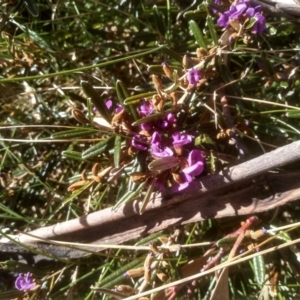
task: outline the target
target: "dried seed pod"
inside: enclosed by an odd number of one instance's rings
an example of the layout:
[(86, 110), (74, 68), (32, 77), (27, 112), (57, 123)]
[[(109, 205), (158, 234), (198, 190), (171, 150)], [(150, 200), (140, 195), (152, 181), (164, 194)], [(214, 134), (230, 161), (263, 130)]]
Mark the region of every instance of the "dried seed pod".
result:
[(151, 172), (134, 172), (130, 174), (130, 177), (133, 182), (138, 183), (139, 183), (143, 182), (149, 178), (153, 177), (154, 174)]
[(163, 95), (154, 95), (152, 98), (152, 102), (154, 109), (160, 112), (163, 110), (164, 105), (165, 101), (163, 97), (161, 96)]
[(73, 192), (77, 190), (85, 185), (87, 181), (85, 180), (81, 180), (79, 181), (78, 181), (74, 183), (68, 187), (68, 191), (69, 191)]
[(152, 75), (152, 80), (157, 90), (161, 91), (162, 89), (162, 84), (158, 76), (154, 75)]
[(149, 267), (147, 268), (145, 268), (144, 273), (144, 279), (146, 283), (150, 283), (151, 281), (151, 268)]
[(144, 263), (144, 278), (145, 282), (150, 283), (151, 281), (151, 263), (152, 263), (154, 259), (154, 255), (151, 251), (147, 256)]
[(106, 168), (99, 173), (98, 174), (97, 176), (93, 176), (93, 179), (97, 182), (101, 182), (106, 175), (110, 172), (113, 167), (114, 166), (110, 166)]
[(168, 237), (164, 236), (157, 238), (159, 239), (161, 243), (166, 244), (167, 244), (169, 240)]
[(184, 70), (188, 69), (189, 67), (189, 57), (186, 55), (183, 56), (182, 65)]
[(230, 20), (229, 23), (232, 28), (237, 32), (239, 32), (241, 28), (241, 25), (239, 21), (237, 20)]
[(136, 290), (130, 286), (128, 285), (119, 285), (115, 287), (115, 291), (126, 295), (131, 295), (136, 293)]
[(169, 268), (167, 269), (171, 268), (170, 264), (166, 261), (162, 260), (164, 261), (161, 261), (161, 266), (164, 268)]
[(169, 95), (171, 99), (172, 103), (173, 108), (174, 107), (178, 105), (177, 104), (179, 99), (179, 93), (177, 92), (171, 92)]
[(89, 123), (90, 123), (90, 122), (80, 110), (76, 108), (73, 108), (71, 112), (73, 117), (79, 122), (84, 124)]
[(138, 267), (140, 268), (132, 269), (131, 269), (125, 272), (124, 275), (126, 277), (134, 278), (142, 276), (144, 274), (145, 268), (143, 267)]
[(168, 280), (168, 276), (164, 273), (162, 271), (158, 270), (156, 273), (156, 275), (162, 282), (166, 282)]
[(281, 266), (277, 265), (270, 270), (268, 276), (269, 274), (269, 283), (270, 281), (269, 289), (269, 293), (271, 297), (276, 297), (277, 295), (277, 289), (280, 273), (280, 267)]
[(212, 47), (209, 51), (209, 55), (216, 54), (218, 47), (219, 46), (216, 46)]
[(86, 170), (83, 170), (81, 174), (81, 177), (82, 181), (87, 181), (88, 179)]
[(112, 126), (115, 127), (121, 123), (121, 120), (122, 122), (126, 114), (126, 111), (124, 109), (122, 110), (118, 113), (113, 116), (111, 123)]
[(163, 63), (162, 66), (163, 66), (163, 70), (165, 74), (169, 79), (173, 81), (173, 72), (169, 66), (165, 63)]
[(92, 172), (93, 176), (98, 176), (99, 168), (99, 163), (95, 163), (97, 164), (94, 164), (92, 168)]
[(202, 48), (197, 48), (196, 50), (196, 54), (198, 59), (203, 59), (206, 55), (207, 57), (207, 52), (204, 48), (200, 47)]
[(0, 183), (2, 187), (6, 188), (7, 186), (7, 177), (5, 173), (1, 172), (0, 173)]

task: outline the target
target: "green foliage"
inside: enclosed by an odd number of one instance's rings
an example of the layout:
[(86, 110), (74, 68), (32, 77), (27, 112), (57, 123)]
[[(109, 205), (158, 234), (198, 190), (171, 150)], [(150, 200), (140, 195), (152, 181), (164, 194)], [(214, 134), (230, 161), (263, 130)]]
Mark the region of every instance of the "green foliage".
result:
[[(267, 31), (261, 35), (253, 35), (250, 30), (257, 19), (251, 18), (239, 34), (233, 30), (222, 31), (216, 24), (217, 17), (207, 5), (207, 1), (200, 1), (199, 6), (188, 8), (185, 1), (119, 1), (38, 1), (28, 0), (15, 7), (12, 1), (5, 1), (2, 10), (0, 46), (0, 90), (1, 98), (0, 133), (1, 179), (0, 200), (1, 236), (6, 236), (69, 220), (109, 207), (116, 209), (122, 204), (141, 198), (141, 214), (150, 200), (156, 178), (162, 180), (170, 190), (183, 160), (176, 160), (166, 167), (166, 160), (155, 160), (148, 154), (133, 148), (131, 142), (141, 124), (151, 124), (163, 119), (170, 113), (175, 113), (178, 128), (183, 132), (195, 135), (193, 146), (202, 151), (206, 160), (205, 174), (213, 174), (241, 159), (247, 159), (299, 139), (300, 128), (299, 109), (300, 80), (299, 75), (299, 25), (279, 17), (267, 17)], [(11, 283), (19, 272), (32, 272), (38, 284), (37, 290), (30, 291), (32, 298), (59, 299), (69, 296), (75, 299), (110, 299), (93, 291), (90, 286), (110, 289), (119, 284), (127, 284), (139, 291), (143, 282), (143, 276), (132, 279), (124, 278), (123, 273), (143, 265), (148, 255), (124, 249), (116, 250), (112, 249), (77, 259), (59, 260), (51, 255), (49, 266), (43, 261), (34, 265), (17, 262), (5, 256), (0, 262), (1, 268), (7, 278), (0, 286), (0, 297), (20, 297)], [(281, 253), (282, 257), (259, 256), (235, 269), (230, 275), (231, 295), (237, 299), (254, 299), (265, 284), (266, 269), (262, 261), (285, 261), (278, 291), (279, 297), (288, 299), (299, 292), (290, 264), (298, 266), (298, 262)], [(202, 241), (214, 242), (218, 239), (226, 251), (225, 258), (236, 239), (222, 239), (224, 232), (230, 233), (240, 226), (234, 217), (226, 230), (214, 220), (196, 224), (178, 225), (182, 233), (173, 236), (171, 229), (166, 232), (172, 242), (158, 242), (156, 235), (148, 240), (167, 247), (176, 244), (188, 245)], [(157, 265), (151, 279), (153, 286), (162, 286), (158, 272), (164, 272), (170, 283), (181, 278), (183, 266), (193, 259), (205, 257), (205, 261), (197, 267), (198, 272), (216, 255), (217, 249), (206, 255), (204, 249), (184, 248), (164, 255), (156, 254)], [(282, 209), (275, 221), (276, 228), (297, 221), (299, 205)], [(138, 110), (144, 99), (152, 101), (157, 94), (163, 99), (162, 110), (157, 109), (150, 115), (141, 117)], [(198, 286), (197, 297), (210, 294), (216, 281), (210, 273)], [(188, 69), (198, 69), (204, 77), (192, 87), (187, 80)], [(246, 157), (241, 157), (237, 144), (232, 143), (232, 132), (247, 150)], [(289, 242), (292, 238), (282, 231), (274, 243)], [(271, 212), (260, 215), (266, 227), (270, 227)], [(221, 101), (225, 95), (230, 113), (229, 121)], [(114, 111), (117, 105), (122, 105), (125, 111), (120, 115)], [(170, 75), (161, 66), (164, 61), (170, 69)], [(113, 102), (113, 109), (108, 108), (106, 102), (111, 98)], [(152, 75), (158, 76), (161, 86), (153, 79)], [(289, 169), (300, 168), (298, 163)], [(172, 172), (165, 177), (164, 170)], [(132, 179), (136, 174), (141, 181)]]

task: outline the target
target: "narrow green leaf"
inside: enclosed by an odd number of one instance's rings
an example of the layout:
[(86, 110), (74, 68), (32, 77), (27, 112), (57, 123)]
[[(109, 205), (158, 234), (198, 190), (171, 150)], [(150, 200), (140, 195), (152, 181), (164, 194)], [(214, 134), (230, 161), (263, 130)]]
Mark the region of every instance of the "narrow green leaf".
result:
[[(121, 104), (124, 104), (125, 100), (125, 99), (129, 97), (129, 94), (126, 87), (122, 81), (118, 80), (116, 83), (116, 90), (118, 97), (119, 100)], [(139, 117), (136, 110), (135, 106), (131, 104), (127, 104), (124, 108), (127, 112), (130, 116), (131, 115), (134, 120), (138, 120)]]
[(296, 118), (294, 119), (300, 118), (300, 111), (298, 112), (288, 112), (287, 115), (288, 118)]
[(84, 158), (83, 160), (81, 152), (74, 151), (68, 150), (64, 151), (63, 150), (62, 155), (63, 157), (69, 159), (81, 161), (84, 161)]
[(147, 204), (148, 204), (153, 191), (154, 187), (155, 178), (153, 178), (149, 184), (146, 194), (143, 200), (142, 205), (140, 209), (140, 214), (143, 214), (144, 210), (145, 211)]
[(37, 6), (34, 0), (23, 0), (23, 2), (27, 9), (31, 14), (32, 16), (37, 17), (39, 15), (39, 11)]
[(207, 14), (205, 10), (196, 10), (192, 11), (188, 11), (183, 14), (183, 17), (187, 20), (200, 20), (205, 19), (205, 18)]
[(98, 93), (93, 87), (93, 86), (86, 82), (82, 82), (81, 85), (84, 92), (91, 100), (94, 105), (105, 120), (109, 123), (111, 123), (112, 118), (110, 113), (105, 103), (105, 99), (101, 96)]
[[(144, 263), (139, 259), (134, 259), (134, 260), (124, 266), (115, 269), (117, 270), (104, 278), (101, 282), (101, 287), (104, 288), (111, 288), (113, 287), (117, 284), (122, 281), (124, 281), (124, 273), (129, 270), (132, 269), (137, 268), (137, 267), (142, 265)], [(120, 279), (120, 282), (119, 280), (116, 284), (116, 279)]]
[(134, 190), (136, 191), (127, 191), (127, 193), (114, 205), (113, 210), (115, 210), (121, 205), (127, 203), (136, 199), (144, 187), (146, 183), (146, 181), (142, 183)]
[(207, 22), (210, 34), (212, 38), (212, 40), (214, 44), (214, 45), (218, 45), (219, 41), (218, 43), (218, 38), (215, 28), (215, 22), (213, 21), (211, 16), (209, 14), (207, 17)]
[(263, 284), (265, 280), (265, 265), (264, 258), (261, 254), (261, 256), (257, 256), (252, 259), (253, 265), (253, 269), (256, 281), (260, 284)]
[(72, 129), (60, 132), (55, 133), (51, 135), (51, 138), (56, 139), (60, 139), (60, 138), (64, 139), (67, 138), (71, 138), (78, 137), (86, 135), (90, 135), (90, 134), (99, 132), (98, 130), (91, 128), (79, 128), (77, 129)]
[[(132, 166), (131, 173), (138, 172), (142, 172), (146, 170), (148, 170), (147, 167), (146, 160), (148, 155), (147, 151), (139, 151), (136, 156), (133, 167)], [(128, 190), (130, 191), (134, 191), (138, 188), (139, 184), (134, 182), (130, 179), (129, 183), (128, 184)]]
[(33, 31), (26, 27), (20, 24), (13, 19), (11, 17), (10, 22), (14, 24), (24, 32), (29, 34), (29, 35), (41, 49), (45, 50), (49, 52), (54, 52), (54, 51), (46, 41), (39, 35), (34, 31)]
[(165, 37), (166, 29), (166, 28), (163, 17), (162, 13), (161, 13), (156, 5), (153, 6), (154, 18), (154, 23), (156, 28), (160, 34), (163, 38)]
[(121, 150), (121, 145), (122, 139), (120, 135), (116, 135), (115, 139), (114, 150), (114, 164), (116, 168), (118, 168), (120, 164)]
[(198, 45), (206, 50), (207, 50), (207, 46), (203, 36), (202, 32), (199, 27), (197, 23), (193, 20), (189, 21), (189, 27), (192, 33), (193, 34)]
[(86, 150), (82, 153), (82, 159), (85, 159), (97, 156), (98, 155), (101, 153), (108, 151), (113, 148), (114, 144), (115, 136), (113, 136), (104, 140), (103, 140), (95, 145)]
[(124, 105), (130, 105), (138, 103), (142, 100), (140, 99), (149, 99), (158, 92), (154, 91), (153, 92), (149, 92), (136, 95), (129, 97), (124, 100)]

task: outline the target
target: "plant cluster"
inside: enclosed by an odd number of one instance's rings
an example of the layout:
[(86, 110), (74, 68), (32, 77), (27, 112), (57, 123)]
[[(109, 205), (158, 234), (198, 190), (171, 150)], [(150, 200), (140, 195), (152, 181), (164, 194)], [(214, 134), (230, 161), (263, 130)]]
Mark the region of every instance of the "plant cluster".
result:
[[(193, 182), (251, 158), (298, 139), (300, 131), (299, 114), (299, 28), (287, 19), (267, 15), (262, 7), (249, 0), (200, 1), (193, 8), (180, 1), (159, 1), (156, 6), (150, 1), (90, 1), (46, 3), (29, 0), (15, 3), (8, 1), (3, 4), (1, 25), (0, 55), (1, 129), (1, 192), (1, 236), (8, 238), (18, 231), (27, 231), (79, 217), (103, 208), (112, 207), (112, 213), (136, 199), (140, 200), (139, 213), (143, 214), (156, 192), (168, 196), (188, 191)], [(66, 296), (76, 299), (102, 299), (135, 297), (141, 299), (181, 299), (184, 292), (190, 299), (214, 299), (214, 283), (229, 280), (232, 299), (240, 297), (257, 299), (258, 294), (290, 298), (297, 293), (293, 272), (297, 272), (299, 251), (293, 248), (293, 259), (274, 251), (281, 241), (292, 242), (294, 233), (275, 233), (286, 223), (297, 223), (297, 206), (280, 212), (272, 228), (272, 211), (261, 215), (262, 228), (257, 217), (250, 217), (240, 226), (208, 220), (200, 224), (189, 224), (140, 239), (131, 249), (121, 246), (76, 259), (20, 261), (12, 254), (3, 254), (0, 264), (3, 275), (0, 297), (42, 299), (60, 299)], [(225, 271), (237, 256), (241, 260), (229, 276)], [(273, 255), (261, 255), (259, 251), (269, 251), (263, 243), (273, 243)], [(245, 255), (252, 255), (248, 265), (242, 261)], [(215, 276), (210, 271), (225, 269)], [(198, 241), (208, 241), (209, 247), (202, 245)]]

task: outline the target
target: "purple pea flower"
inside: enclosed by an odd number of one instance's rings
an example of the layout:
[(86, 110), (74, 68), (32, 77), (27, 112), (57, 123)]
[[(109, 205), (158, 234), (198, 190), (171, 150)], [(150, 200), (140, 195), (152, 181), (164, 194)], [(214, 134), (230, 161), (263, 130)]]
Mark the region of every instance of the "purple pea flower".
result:
[(235, 8), (235, 11), (231, 14), (230, 19), (232, 20), (236, 20), (244, 14), (248, 8), (249, 3), (250, 5), (250, 0), (240, 0), (240, 2), (237, 2), (236, 5), (232, 6)]
[(151, 102), (149, 101), (143, 100), (143, 103), (140, 107), (139, 112), (141, 117), (145, 117), (151, 114), (154, 110), (154, 108)]
[(172, 150), (168, 147), (163, 147), (161, 144), (162, 139), (160, 134), (158, 132), (154, 132), (151, 138), (151, 142), (152, 156), (155, 158), (160, 158), (164, 157), (171, 156), (174, 154)]
[(187, 79), (188, 79), (189, 84), (193, 86), (198, 83), (201, 78), (201, 74), (199, 70), (195, 69), (192, 69), (188, 71)]
[(169, 113), (165, 119), (161, 120), (158, 121), (157, 127), (160, 129), (165, 129), (172, 125), (172, 123), (173, 125), (175, 121), (175, 117), (174, 114), (170, 113)]
[(19, 274), (17, 278), (16, 277), (15, 286), (16, 288), (21, 291), (27, 291), (33, 288), (36, 284), (35, 281), (34, 283), (31, 277), (33, 275), (29, 272), (25, 274)]
[(264, 16), (262, 15), (261, 14), (261, 6), (259, 5), (255, 7), (249, 7), (246, 12), (246, 16), (249, 18), (254, 18), (257, 20), (253, 26), (252, 31), (255, 34), (259, 33), (260, 34), (265, 30), (266, 26), (266, 20)]
[(122, 105), (119, 104), (119, 106), (118, 104), (115, 110), (115, 114), (118, 114), (119, 113), (124, 109)]
[[(108, 110), (110, 110), (113, 104), (113, 101), (110, 99), (109, 99), (105, 101), (105, 106), (106, 106)], [(98, 113), (98, 109), (96, 107), (92, 107), (94, 108), (92, 109), (95, 114)]]
[(173, 192), (176, 192), (181, 191), (187, 188), (192, 180), (193, 180), (192, 177), (187, 175), (183, 173), (181, 173), (179, 174), (181, 182), (179, 183), (177, 183), (173, 184), (172, 189)]
[(160, 144), (162, 139), (161, 140), (161, 135), (157, 132), (155, 131), (152, 136), (151, 139), (151, 144), (155, 144), (159, 145)]
[(108, 110), (113, 106), (113, 101), (110, 99), (108, 99), (105, 103), (106, 106)]
[(139, 150), (144, 151), (146, 151), (148, 148), (147, 144), (147, 140), (146, 136), (138, 134), (135, 134), (131, 142), (132, 146)]
[(163, 147), (158, 144), (152, 144), (151, 149), (152, 147), (152, 156), (155, 158), (161, 158), (171, 156), (174, 154), (170, 147)]
[(204, 167), (204, 158), (201, 151), (197, 149), (193, 149), (189, 154), (188, 159), (188, 164), (189, 166), (183, 169), (182, 172), (189, 176), (196, 176), (200, 175), (203, 171)]
[[(213, 2), (217, 5), (221, 5), (222, 4), (222, 0), (213, 0)], [(217, 14), (218, 12), (219, 11), (213, 8), (212, 11), (214, 14)]]
[(258, 13), (257, 12), (254, 16), (257, 20), (253, 26), (252, 31), (252, 33), (257, 34), (262, 34), (266, 28), (266, 21), (265, 17)]
[(230, 21), (236, 20), (243, 16), (247, 17), (248, 18), (256, 18), (257, 22), (255, 22), (251, 31), (255, 34), (259, 33), (260, 35), (265, 29), (266, 20), (265, 17), (260, 13), (262, 12), (261, 7), (260, 5), (253, 7), (250, 1), (251, 0), (240, 0), (240, 1), (235, 4), (236, 5), (231, 5), (229, 10), (224, 12), (219, 18), (216, 23), (221, 27), (227, 28), (230, 24)]
[(217, 24), (221, 27), (227, 28), (230, 24), (230, 18), (233, 13), (236, 12), (235, 6), (230, 6), (230, 7), (229, 11), (225, 11), (219, 18), (218, 17)]
[(144, 123), (140, 124), (141, 131), (142, 130), (147, 131), (151, 131), (153, 127), (150, 123)]
[(181, 134), (180, 132), (176, 132), (172, 135), (173, 141), (173, 146), (178, 147), (182, 147), (182, 146), (192, 142), (192, 140), (194, 137), (185, 133)]

